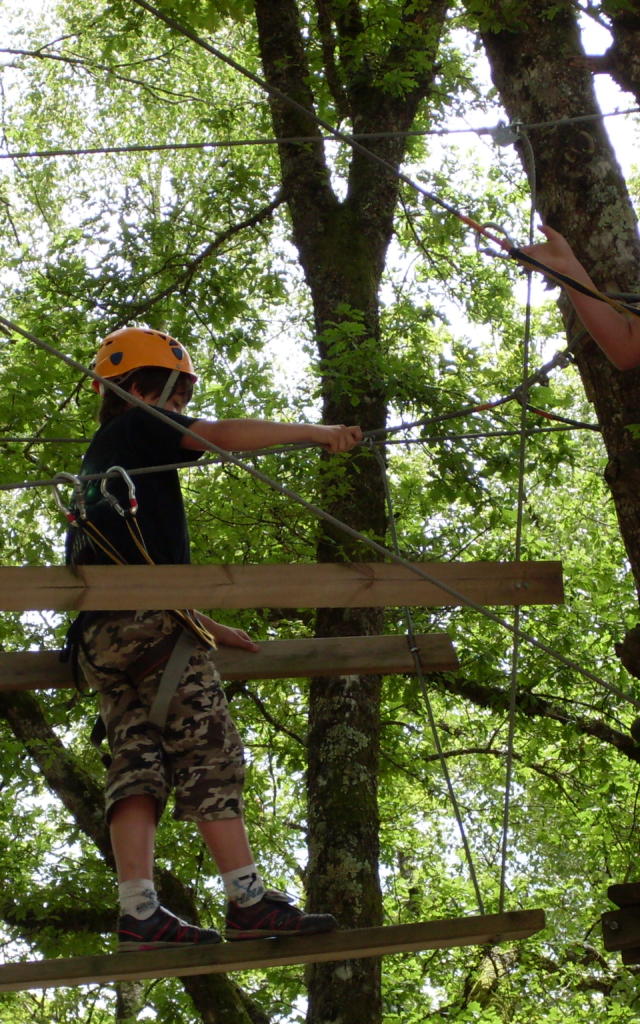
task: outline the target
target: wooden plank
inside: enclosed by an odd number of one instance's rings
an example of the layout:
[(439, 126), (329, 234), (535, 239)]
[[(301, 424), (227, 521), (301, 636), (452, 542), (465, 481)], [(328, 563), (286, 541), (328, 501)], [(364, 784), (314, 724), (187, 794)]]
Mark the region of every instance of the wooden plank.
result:
[(439, 920), (423, 923), (342, 931), (312, 936), (283, 938), (155, 950), (142, 952), (130, 952), (8, 964), (0, 967), (0, 991), (10, 991), (164, 977), (229, 972), (288, 965), (362, 958), (437, 948), (490, 944), (526, 938), (545, 927), (543, 910), (531, 910), (450, 920)]
[[(385, 674), (414, 672), (415, 664), (406, 636), (398, 635), (330, 638), (302, 638), (261, 642), (259, 652), (252, 652), (226, 647), (220, 647), (215, 657), (222, 678), (227, 681), (250, 679), (301, 678), (339, 673), (343, 675), (370, 672)], [(70, 665), (59, 661), (59, 652), (0, 653), (0, 692), (69, 687), (73, 686)], [(423, 671), (430, 672), (456, 670), (459, 665), (450, 637), (443, 633), (415, 636)]]
[(192, 607), (208, 609), (271, 607), (277, 608), (442, 606), (464, 604), (466, 599), (485, 605), (559, 604), (564, 600), (560, 561), (509, 563), (471, 562), (443, 563), (415, 563), (419, 569), (461, 594), (460, 598), (453, 597), (434, 582), (429, 582), (402, 566), (387, 563), (148, 566), (81, 566), (75, 575), (68, 567), (0, 567), (0, 610), (23, 611), (33, 609), (72, 610), (142, 610), (163, 607)]
[(618, 906), (622, 908), (630, 905), (639, 905), (638, 909), (640, 910), (640, 882), (633, 882), (631, 883), (618, 883), (610, 885), (607, 890), (607, 895), (610, 900)]

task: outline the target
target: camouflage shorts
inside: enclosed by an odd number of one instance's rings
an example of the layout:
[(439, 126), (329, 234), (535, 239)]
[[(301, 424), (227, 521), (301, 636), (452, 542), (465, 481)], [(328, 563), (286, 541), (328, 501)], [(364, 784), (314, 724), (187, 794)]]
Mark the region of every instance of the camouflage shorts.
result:
[(112, 756), (106, 783), (107, 818), (116, 802), (132, 795), (150, 795), (156, 799), (159, 818), (172, 788), (176, 789), (174, 817), (185, 820), (202, 821), (236, 817), (242, 813), (242, 791), (244, 779), (244, 758), (241, 740), (232, 720), (211, 652), (197, 644), (179, 680), (162, 730), (150, 723), (148, 716), (164, 667), (155, 668), (140, 678), (140, 665), (154, 661), (147, 656), (152, 648), (176, 632), (176, 623), (167, 612), (150, 612), (102, 614), (85, 628), (79, 652), (79, 665), (90, 687), (99, 691), (101, 712)]

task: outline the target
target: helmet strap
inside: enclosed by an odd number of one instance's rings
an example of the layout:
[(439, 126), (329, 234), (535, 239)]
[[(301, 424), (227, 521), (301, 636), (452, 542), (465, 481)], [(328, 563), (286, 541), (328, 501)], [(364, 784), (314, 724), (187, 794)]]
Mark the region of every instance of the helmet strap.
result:
[[(132, 376), (135, 370), (132, 370), (120, 376), (108, 378), (111, 382), (118, 385), (119, 387), (124, 388), (126, 383)], [(109, 389), (107, 385), (101, 380), (97, 382), (98, 388), (98, 393), (101, 398), (103, 398)]]
[(160, 395), (154, 404), (159, 407), (162, 407), (170, 397), (180, 374), (180, 370), (172, 370)]

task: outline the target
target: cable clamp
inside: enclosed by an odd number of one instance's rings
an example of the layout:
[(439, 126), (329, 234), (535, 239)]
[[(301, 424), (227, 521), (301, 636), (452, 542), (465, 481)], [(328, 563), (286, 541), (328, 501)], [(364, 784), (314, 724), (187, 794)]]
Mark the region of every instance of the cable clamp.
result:
[(557, 369), (563, 369), (572, 364), (573, 361), (571, 351), (568, 348), (557, 352), (547, 365), (548, 370)]
[(519, 140), (520, 136), (519, 132), (515, 130), (517, 126), (511, 126), (500, 120), (494, 128), (489, 129), (488, 133), (496, 145), (501, 146), (513, 145)]
[[(136, 495), (135, 486), (131, 478), (125, 469), (118, 465), (113, 465), (106, 473), (101, 482), (101, 492), (103, 496), (120, 516), (124, 518), (128, 516), (135, 516), (137, 512), (138, 506)], [(129, 508), (125, 510), (115, 496), (109, 491), (109, 479), (115, 476), (120, 477), (127, 487), (129, 504)]]

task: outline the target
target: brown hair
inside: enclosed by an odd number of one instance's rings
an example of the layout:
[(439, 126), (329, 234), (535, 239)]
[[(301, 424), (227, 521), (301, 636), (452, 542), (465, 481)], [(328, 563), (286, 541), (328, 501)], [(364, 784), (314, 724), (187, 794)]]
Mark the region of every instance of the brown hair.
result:
[[(138, 390), (143, 394), (159, 397), (172, 371), (162, 367), (143, 367), (122, 378), (113, 378), (113, 382), (118, 384), (127, 391), (131, 391), (133, 385), (137, 385)], [(131, 408), (131, 404), (106, 386), (98, 412), (98, 420), (102, 425)], [(188, 373), (181, 373), (178, 377), (172, 390), (171, 394), (180, 389), (192, 388), (193, 379)]]

